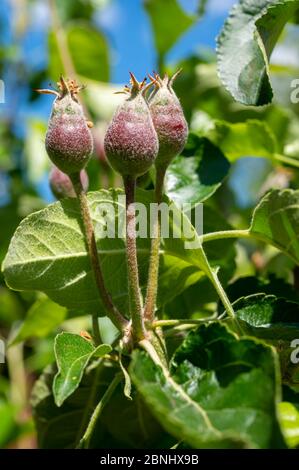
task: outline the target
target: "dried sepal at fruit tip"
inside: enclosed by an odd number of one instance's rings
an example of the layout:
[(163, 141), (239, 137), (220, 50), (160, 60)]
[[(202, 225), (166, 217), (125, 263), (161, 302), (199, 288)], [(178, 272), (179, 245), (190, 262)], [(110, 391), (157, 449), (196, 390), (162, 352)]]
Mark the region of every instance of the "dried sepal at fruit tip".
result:
[(118, 108), (114, 115), (105, 135), (104, 146), (107, 157), (112, 167), (123, 176), (130, 176), (135, 178), (145, 173), (152, 165), (158, 153), (158, 138), (152, 120), (148, 105), (144, 97), (144, 94), (148, 88), (145, 84), (145, 80), (139, 83), (131, 72), (130, 74), (130, 86), (126, 86), (122, 92), (128, 95), (123, 103)]
[(149, 76), (154, 88), (149, 98), (149, 106), (154, 125), (159, 139), (159, 152), (156, 161), (156, 165), (165, 168), (169, 165), (173, 158), (181, 153), (185, 145), (188, 134), (188, 127), (180, 102), (173, 89), (173, 85), (174, 81), (180, 72), (180, 70), (171, 77), (165, 75), (162, 79), (156, 72), (153, 76)]
[(78, 85), (74, 80), (65, 80), (62, 76), (58, 84), (58, 90), (36, 90), (41, 93), (54, 94), (56, 98), (53, 105), (46, 136), (46, 149), (49, 156), (52, 161), (60, 170), (69, 175), (79, 172), (85, 167), (88, 162), (93, 149), (93, 141), (90, 129), (90, 124), (86, 119), (81, 105), (78, 100), (78, 94), (83, 87)]
[(146, 92), (152, 85), (151, 83), (147, 84), (146, 85), (147, 80), (146, 76), (141, 82), (138, 82), (135, 76), (132, 72), (129, 72), (130, 78), (130, 84), (124, 86), (123, 90), (115, 92), (114, 94), (128, 94), (132, 96), (136, 95), (141, 92), (144, 97)]
[[(76, 194), (71, 180), (69, 176), (56, 167), (53, 167), (49, 175), (49, 181), (50, 187), (54, 196), (59, 200), (68, 197), (75, 198)], [(87, 192), (89, 184), (89, 181), (87, 173), (85, 170), (81, 170), (80, 174), (80, 178), (83, 190)]]

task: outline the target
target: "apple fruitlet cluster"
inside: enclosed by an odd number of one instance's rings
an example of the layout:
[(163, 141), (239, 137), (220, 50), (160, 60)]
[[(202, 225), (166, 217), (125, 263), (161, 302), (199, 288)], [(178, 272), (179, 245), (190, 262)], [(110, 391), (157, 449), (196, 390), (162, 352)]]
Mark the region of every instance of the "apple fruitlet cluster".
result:
[[(145, 80), (139, 83), (131, 72), (130, 87), (126, 86), (123, 92), (129, 95), (117, 109), (107, 130), (104, 141), (105, 153), (112, 167), (125, 178), (129, 176), (135, 179), (145, 174), (154, 163), (158, 167), (167, 168), (172, 159), (182, 151), (188, 135), (188, 127), (179, 101), (172, 86), (177, 73), (170, 79), (166, 74), (163, 79), (157, 74), (150, 76), (151, 82), (145, 86)], [(71, 188), (69, 178), (61, 176), (58, 170), (71, 177), (85, 168), (93, 150), (93, 140), (89, 125), (77, 96), (81, 88), (74, 80), (65, 80), (62, 76), (58, 83), (58, 90), (37, 90), (42, 93), (50, 93), (56, 96), (49, 121), (46, 137), (46, 149), (49, 156), (56, 167), (50, 175), (50, 183), (53, 193), (59, 198), (67, 196), (73, 197), (74, 193)], [(147, 99), (147, 90), (153, 86), (153, 90)], [(81, 175), (83, 182), (86, 177)]]

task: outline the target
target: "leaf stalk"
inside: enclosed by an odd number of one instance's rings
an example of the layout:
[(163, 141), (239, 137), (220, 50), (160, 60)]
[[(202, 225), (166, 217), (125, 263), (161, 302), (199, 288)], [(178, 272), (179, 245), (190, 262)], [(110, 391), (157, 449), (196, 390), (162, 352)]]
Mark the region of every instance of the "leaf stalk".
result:
[(90, 420), (87, 428), (84, 434), (77, 447), (78, 448), (85, 448), (85, 449), (89, 448), (91, 438), (98, 420), (105, 406), (109, 401), (115, 390), (117, 386), (120, 382), (122, 378), (122, 374), (118, 373), (114, 378), (94, 410)]

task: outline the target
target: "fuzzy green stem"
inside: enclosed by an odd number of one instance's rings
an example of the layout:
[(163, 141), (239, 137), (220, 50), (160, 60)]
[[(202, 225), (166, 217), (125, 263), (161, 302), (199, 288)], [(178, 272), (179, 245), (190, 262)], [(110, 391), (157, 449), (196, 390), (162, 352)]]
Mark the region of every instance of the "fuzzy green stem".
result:
[(234, 311), (234, 309), (218, 277), (217, 272), (216, 270), (211, 268), (207, 259), (207, 263), (208, 269), (206, 273), (214, 287), (219, 296), (220, 300), (221, 300), (226, 312), (231, 319), (234, 324), (236, 329), (240, 335), (244, 334), (243, 330)]
[[(260, 242), (271, 245), (281, 251), (284, 248), (272, 239), (266, 235), (246, 229), (247, 230), (233, 230), (221, 231), (209, 233), (202, 235), (201, 239), (202, 243), (223, 239), (242, 238)], [(290, 258), (297, 264), (297, 258), (290, 253), (287, 253)]]
[(235, 321), (235, 313), (231, 303), (225, 292), (219, 279), (217, 274), (217, 270), (211, 268), (211, 267), (206, 256), (204, 251), (202, 251), (202, 255), (205, 259), (206, 263), (206, 274), (213, 285), (221, 300), (223, 304), (228, 315)]
[(202, 241), (203, 243), (220, 239), (233, 238), (251, 238), (255, 235), (252, 235), (247, 229), (245, 230), (233, 230), (221, 231), (209, 233), (202, 235)]
[(159, 356), (159, 355), (156, 350), (152, 343), (148, 340), (145, 339), (139, 342), (139, 346), (147, 352), (155, 364), (161, 367), (166, 377), (170, 374), (167, 368)]
[(127, 262), (130, 311), (132, 322), (133, 332), (133, 336), (136, 341), (142, 340), (145, 336), (142, 301), (139, 283), (139, 278), (137, 254), (136, 237), (135, 200), (136, 179), (129, 176), (123, 177), (126, 199), (126, 250)]
[[(233, 307), (223, 288), (215, 270), (210, 269), (208, 275), (210, 280), (214, 286), (218, 294), (227, 313), (232, 319), (238, 332), (242, 335), (244, 333), (242, 328), (236, 317)], [(235, 230), (221, 231), (202, 235), (202, 243), (220, 239), (231, 238), (244, 238), (248, 239), (253, 237), (265, 242), (266, 240), (261, 236), (260, 238), (259, 234), (253, 234), (248, 230)]]
[(234, 321), (235, 319), (235, 313), (231, 303), (229, 299), (226, 294), (225, 290), (223, 288), (221, 283), (218, 278), (217, 273), (211, 270), (211, 274), (210, 279), (214, 287), (220, 298), (227, 313)]
[(150, 324), (149, 328), (153, 329), (152, 330), (151, 334), (149, 334), (147, 339), (149, 340), (156, 351), (161, 361), (165, 366), (167, 369), (168, 367), (168, 355), (163, 332), (161, 328), (157, 327), (158, 328), (153, 328)]
[(213, 316), (205, 318), (199, 319), (184, 319), (164, 320), (158, 320), (153, 322), (151, 326), (154, 329), (162, 327), (172, 327), (184, 325), (198, 325), (209, 321), (213, 321), (217, 319), (217, 315), (213, 315)]
[(12, 405), (17, 409), (22, 410), (27, 407), (28, 399), (27, 392), (28, 394), (26, 379), (26, 373), (24, 363), (24, 355), (23, 346), (25, 346), (21, 343), (19, 344), (13, 345), (7, 349), (6, 354), (7, 364), (9, 373), (10, 383), (10, 388), (9, 399)]
[(224, 290), (220, 281), (217, 274), (217, 270), (212, 268), (210, 265), (205, 253), (203, 249), (202, 252), (202, 257), (204, 258), (206, 267), (205, 272), (205, 273), (213, 285), (221, 300), (223, 304), (228, 315), (232, 318), (234, 322), (237, 322), (234, 310), (230, 301), (226, 294), (225, 290)]
[(87, 428), (77, 448), (85, 448), (85, 449), (89, 448), (90, 440), (92, 436), (97, 422), (105, 406), (109, 401), (117, 386), (120, 382), (122, 378), (122, 374), (118, 373), (114, 378), (107, 389), (100, 401), (94, 410), (90, 420)]
[[(80, 173), (71, 175), (71, 179), (80, 204), (81, 215), (85, 233), (85, 237), (88, 251), (97, 287), (103, 304), (106, 311), (107, 315), (118, 329), (122, 332), (128, 327), (129, 323), (118, 310), (114, 304), (110, 295), (106, 288), (98, 255), (93, 225), (88, 205), (87, 198), (82, 186), (80, 178)], [(94, 338), (96, 343), (101, 340), (98, 336), (98, 332), (94, 331)], [(93, 326), (95, 323), (93, 319)]]
[[(161, 240), (161, 214), (158, 206), (154, 222), (151, 246), (151, 251), (149, 265), (148, 280), (144, 316), (147, 323), (152, 323), (154, 319), (155, 309), (158, 287), (159, 263), (159, 256)], [(162, 200), (166, 167), (156, 167), (156, 174), (155, 197), (155, 202), (159, 205)]]
[(275, 154), (274, 157), (276, 160), (294, 167), (299, 168), (299, 160), (298, 158), (294, 158), (283, 155), (277, 154)]
[(96, 395), (99, 379), (104, 367), (104, 361), (102, 357), (94, 373), (94, 377), (92, 382), (89, 395), (86, 403), (85, 404), (84, 411), (81, 423), (79, 427), (76, 439), (76, 444), (78, 448), (80, 444), (81, 437), (85, 430), (88, 422), (88, 419), (91, 413), (91, 408), (93, 408), (96, 399)]

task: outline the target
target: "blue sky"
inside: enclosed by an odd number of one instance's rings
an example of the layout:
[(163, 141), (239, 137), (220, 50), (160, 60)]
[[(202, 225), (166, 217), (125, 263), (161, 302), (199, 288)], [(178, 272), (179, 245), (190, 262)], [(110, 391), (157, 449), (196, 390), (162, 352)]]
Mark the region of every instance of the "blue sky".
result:
[[(104, 32), (109, 46), (111, 62), (111, 82), (123, 84), (128, 82), (128, 71), (132, 70), (140, 80), (145, 74), (156, 69), (156, 55), (150, 21), (143, 7), (143, 0), (94, 0), (103, 3), (107, 1), (107, 5), (96, 14), (94, 19), (99, 28)], [(215, 40), (235, 0), (208, 0), (207, 11), (203, 18), (199, 21), (184, 34), (170, 51), (166, 59), (166, 63), (174, 63), (200, 50), (207, 48), (215, 51)], [(29, 27), (20, 44), (19, 56), (23, 62), (28, 72), (41, 70), (45, 68), (47, 63), (47, 32), (50, 26), (50, 15), (48, 9), (48, 2), (41, 0), (26, 4), (28, 8)], [(16, 125), (15, 132), (20, 135), (24, 135), (29, 117), (46, 119), (50, 112), (52, 101), (45, 96), (41, 97), (34, 102), (28, 102), (29, 90), (26, 86), (18, 87), (14, 67), (8, 67), (5, 73), (6, 95), (6, 104), (0, 106), (2, 112), (6, 117), (11, 114)], [(2, 45), (9, 45), (12, 39), (11, 5), (9, 0), (0, 0), (0, 35)], [(199, 0), (178, 0), (186, 11), (192, 13), (196, 10)], [(40, 191), (47, 200), (50, 196), (47, 183), (42, 181)]]
[[(112, 54), (111, 63), (111, 76), (112, 82), (122, 83), (127, 81), (128, 70), (134, 70), (137, 76), (142, 77), (146, 71), (150, 71), (156, 68), (156, 57), (151, 28), (148, 16), (142, 6), (142, 0), (112, 0), (102, 12), (96, 17), (96, 21), (106, 33)], [(215, 38), (219, 32), (230, 8), (236, 2), (233, 0), (209, 0), (206, 15), (183, 36), (168, 54), (167, 61), (174, 62), (187, 56), (203, 47), (215, 48)], [(183, 7), (190, 13), (195, 11), (199, 0), (179, 0)]]
[[(108, 42), (111, 60), (111, 82), (123, 84), (128, 82), (128, 70), (133, 70), (138, 78), (142, 79), (146, 73), (151, 72), (156, 69), (156, 55), (150, 21), (143, 7), (143, 0), (94, 0), (98, 2), (108, 4), (95, 15), (95, 22), (104, 33)], [(209, 0), (205, 16), (186, 32), (169, 52), (167, 62), (175, 62), (203, 48), (215, 49), (215, 39), (220, 30), (229, 11), (235, 0)], [(28, 71), (37, 71), (45, 68), (48, 60), (47, 51), (47, 32), (50, 26), (50, 16), (47, 2), (43, 0), (38, 0), (34, 2), (28, 2), (28, 15), (29, 27), (20, 44), (20, 57)], [(49, 113), (50, 100), (40, 99), (28, 106), (27, 99), (29, 90), (20, 90), (15, 82), (15, 69), (8, 67), (5, 78), (6, 88), (6, 101), (10, 106), (2, 105), (0, 112), (18, 114), (44, 115)], [(0, 0), (0, 36), (2, 44), (9, 44), (12, 39), (11, 5), (9, 0)], [(196, 8), (199, 0), (178, 0), (186, 11), (192, 13)], [(19, 123), (24, 121), (20, 115)]]
[[(110, 53), (112, 83), (124, 84), (128, 82), (128, 71), (132, 70), (139, 79), (156, 69), (156, 55), (150, 21), (143, 7), (143, 0), (93, 0), (107, 5), (99, 10), (94, 19), (99, 28), (103, 31), (107, 39)], [(221, 28), (229, 11), (235, 0), (209, 0), (206, 15), (184, 34), (170, 51), (166, 59), (168, 63), (175, 62), (203, 48), (215, 49), (215, 39)], [(47, 2), (43, 0), (26, 3), (29, 27), (22, 38), (18, 54), (28, 72), (41, 70), (46, 67), (48, 58), (47, 51), (47, 32), (50, 26), (50, 15)], [(50, 114), (51, 102), (47, 97), (42, 97), (34, 102), (27, 102), (30, 90), (25, 87), (20, 88), (16, 82), (15, 67), (7, 67), (4, 77), (6, 88), (6, 104), (1, 105), (0, 113), (13, 116), (17, 125), (16, 132), (23, 134), (26, 130), (26, 121), (29, 116), (44, 118)], [(11, 5), (9, 0), (0, 0), (0, 36), (2, 44), (9, 44), (13, 36), (12, 31), (13, 27), (11, 11)], [(198, 0), (178, 0), (187, 12), (192, 13), (197, 9)], [(50, 82), (46, 80), (45, 87)]]
[[(134, 69), (137, 75), (143, 76), (145, 70), (149, 71), (156, 68), (156, 57), (150, 21), (143, 7), (143, 0), (95, 0), (101, 3), (107, 3), (106, 7), (100, 9), (95, 16), (95, 22), (105, 34), (108, 41), (111, 57), (111, 81), (115, 83), (122, 83), (127, 81), (128, 70)], [(174, 62), (204, 47), (215, 48), (215, 39), (220, 30), (229, 10), (236, 0), (209, 0), (206, 15), (187, 31), (168, 54), (167, 61)], [(47, 60), (47, 43), (46, 39), (50, 16), (47, 2), (43, 0), (38, 0), (33, 3), (28, 2), (28, 10), (29, 30), (22, 39), (22, 47), (23, 55), (28, 66), (35, 70), (44, 67)], [(0, 0), (0, 27), (1, 43), (8, 43), (11, 39), (11, 8), (9, 0)], [(186, 11), (192, 13), (196, 10), (199, 0), (178, 0)]]

